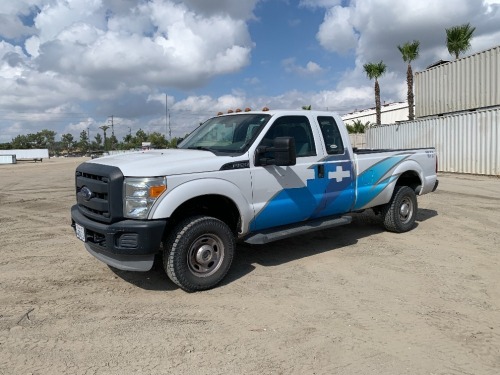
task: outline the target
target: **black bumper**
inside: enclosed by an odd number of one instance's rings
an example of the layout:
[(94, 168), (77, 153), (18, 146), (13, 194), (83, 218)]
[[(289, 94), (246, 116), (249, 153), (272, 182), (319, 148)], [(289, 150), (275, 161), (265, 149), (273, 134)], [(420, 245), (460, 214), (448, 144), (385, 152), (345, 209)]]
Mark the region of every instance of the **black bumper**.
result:
[(103, 253), (112, 256), (117, 255), (122, 256), (134, 256), (151, 255), (158, 253), (166, 224), (166, 220), (125, 220), (110, 224), (106, 224), (94, 221), (81, 214), (76, 204), (71, 208), (72, 226), (74, 228), (76, 223), (85, 228), (86, 247), (98, 253)]
[(435, 184), (432, 190), (432, 192), (436, 191), (436, 188), (437, 190), (439, 184), (439, 180), (436, 180)]

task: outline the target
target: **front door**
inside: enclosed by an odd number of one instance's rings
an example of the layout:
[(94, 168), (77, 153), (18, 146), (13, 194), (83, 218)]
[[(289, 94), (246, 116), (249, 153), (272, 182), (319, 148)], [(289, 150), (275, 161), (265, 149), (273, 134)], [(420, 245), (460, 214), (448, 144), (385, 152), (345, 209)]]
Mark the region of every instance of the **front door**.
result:
[[(251, 224), (251, 230), (254, 231), (294, 223), (325, 216), (329, 216), (349, 211), (353, 201), (353, 192), (352, 185), (353, 177), (352, 164), (350, 158), (346, 157), (340, 136), (335, 141), (341, 144), (328, 144), (332, 152), (326, 157), (322, 157), (325, 145), (315, 143), (315, 139), (320, 139), (319, 134), (315, 134), (308, 116), (283, 116), (275, 120), (259, 145), (272, 146), (274, 138), (282, 136), (290, 136), (295, 138), (297, 161), (296, 165), (283, 167), (274, 165), (264, 166), (255, 166), (251, 168), (254, 209), (255, 217)], [(325, 129), (328, 125), (324, 119)], [(321, 131), (325, 134), (322, 126)]]

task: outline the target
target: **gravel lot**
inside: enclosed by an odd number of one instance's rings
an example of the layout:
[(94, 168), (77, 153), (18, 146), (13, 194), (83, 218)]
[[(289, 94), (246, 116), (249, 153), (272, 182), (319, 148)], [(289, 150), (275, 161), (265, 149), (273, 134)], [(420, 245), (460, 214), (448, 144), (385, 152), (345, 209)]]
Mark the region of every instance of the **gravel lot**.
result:
[(239, 245), (232, 269), (220, 287), (206, 292), (188, 294), (177, 288), (159, 268), (143, 274), (112, 270), (88, 254), (71, 229), (69, 210), (74, 201), (74, 170), (83, 158), (64, 158), (0, 166), (0, 374), (385, 374), (500, 374), (500, 178), (463, 175), (440, 175), (440, 185), (437, 192), (419, 198), (418, 226), (407, 234), (386, 233), (372, 213), (356, 214), (354, 222), (350, 225), (261, 246)]

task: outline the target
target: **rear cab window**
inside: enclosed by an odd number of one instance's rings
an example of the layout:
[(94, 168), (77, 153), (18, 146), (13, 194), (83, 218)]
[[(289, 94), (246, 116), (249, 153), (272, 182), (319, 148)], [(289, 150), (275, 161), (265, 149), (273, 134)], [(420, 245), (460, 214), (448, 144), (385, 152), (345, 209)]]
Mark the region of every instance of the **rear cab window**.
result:
[(327, 154), (333, 155), (334, 154), (344, 154), (345, 148), (343, 142), (342, 137), (334, 117), (330, 116), (318, 116), (317, 120), (321, 130), (324, 141)]

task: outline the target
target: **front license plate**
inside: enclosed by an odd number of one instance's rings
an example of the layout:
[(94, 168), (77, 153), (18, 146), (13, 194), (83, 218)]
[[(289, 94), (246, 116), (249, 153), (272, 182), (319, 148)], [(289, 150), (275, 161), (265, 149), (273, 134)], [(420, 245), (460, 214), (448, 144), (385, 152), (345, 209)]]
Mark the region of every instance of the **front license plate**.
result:
[(86, 242), (86, 233), (85, 228), (77, 223), (75, 223), (76, 234), (77, 238), (84, 242)]

